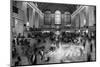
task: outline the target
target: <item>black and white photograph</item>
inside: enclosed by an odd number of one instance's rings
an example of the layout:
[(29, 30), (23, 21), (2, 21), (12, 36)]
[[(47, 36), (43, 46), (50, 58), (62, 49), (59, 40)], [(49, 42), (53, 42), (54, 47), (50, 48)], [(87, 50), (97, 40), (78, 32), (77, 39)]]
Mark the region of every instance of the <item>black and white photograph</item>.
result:
[(47, 2), (29, 1), (11, 0), (10, 4), (10, 15), (11, 13), (10, 20), (10, 47), (11, 45), (10, 54), (10, 64), (12, 67), (21, 66), (27, 66), (42, 65), (61, 64), (68, 64), (88, 62), (96, 62), (96, 5), (80, 4), (62, 3)]

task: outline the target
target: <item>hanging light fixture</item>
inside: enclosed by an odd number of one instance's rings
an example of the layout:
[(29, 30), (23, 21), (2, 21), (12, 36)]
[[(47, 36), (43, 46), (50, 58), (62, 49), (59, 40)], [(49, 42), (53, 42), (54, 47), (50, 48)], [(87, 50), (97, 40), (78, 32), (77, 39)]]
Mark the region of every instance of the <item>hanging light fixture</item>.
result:
[(84, 19), (84, 27), (86, 24), (86, 19)]
[(28, 21), (26, 25), (29, 26), (29, 22)]

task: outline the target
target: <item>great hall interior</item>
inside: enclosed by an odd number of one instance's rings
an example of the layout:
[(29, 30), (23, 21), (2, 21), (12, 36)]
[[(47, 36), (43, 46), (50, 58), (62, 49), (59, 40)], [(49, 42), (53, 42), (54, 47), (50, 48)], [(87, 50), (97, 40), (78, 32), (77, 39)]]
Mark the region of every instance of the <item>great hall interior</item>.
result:
[(26, 1), (25, 1), (12, 1), (11, 4), (11, 66), (15, 66), (32, 65), (52, 64), (57, 63), (61, 63), (80, 62), (87, 62), (96, 61), (96, 6), (90, 5), (72, 4), (51, 3), (40, 2)]

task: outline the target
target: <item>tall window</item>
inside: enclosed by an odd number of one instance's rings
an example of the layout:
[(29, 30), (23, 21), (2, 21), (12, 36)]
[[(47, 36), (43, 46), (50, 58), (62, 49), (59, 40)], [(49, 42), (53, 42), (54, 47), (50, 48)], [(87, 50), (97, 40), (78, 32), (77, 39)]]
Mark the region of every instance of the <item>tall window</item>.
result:
[(56, 10), (55, 13), (55, 24), (61, 24), (61, 12), (58, 10)]
[(44, 15), (45, 19), (44, 17), (45, 23), (44, 24), (46, 25), (50, 25), (51, 23), (51, 11), (46, 11)]
[(70, 12), (67, 12), (67, 10), (64, 14), (64, 23), (65, 25), (70, 24), (71, 20), (71, 16)]

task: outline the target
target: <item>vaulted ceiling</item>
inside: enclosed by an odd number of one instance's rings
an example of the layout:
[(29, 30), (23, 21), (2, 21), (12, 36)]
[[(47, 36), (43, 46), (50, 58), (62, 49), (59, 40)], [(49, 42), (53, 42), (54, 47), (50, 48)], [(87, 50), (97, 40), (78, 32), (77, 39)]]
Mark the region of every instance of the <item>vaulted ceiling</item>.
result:
[(37, 2), (38, 7), (42, 12), (46, 12), (44, 11), (49, 10), (53, 13), (57, 10), (59, 10), (63, 13), (66, 11), (70, 12), (72, 14), (76, 9), (78, 5), (72, 4), (65, 4), (53, 3), (49, 3)]

